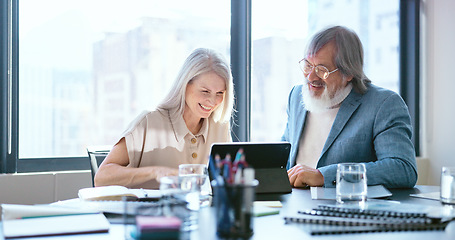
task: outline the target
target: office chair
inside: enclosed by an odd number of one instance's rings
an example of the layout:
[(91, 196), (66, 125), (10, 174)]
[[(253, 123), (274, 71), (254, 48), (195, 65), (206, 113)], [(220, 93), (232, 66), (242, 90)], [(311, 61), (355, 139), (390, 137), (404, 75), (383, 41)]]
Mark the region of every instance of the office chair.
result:
[(94, 177), (96, 173), (98, 170), (99, 166), (110, 151), (111, 147), (112, 146), (88, 146), (86, 147), (87, 149), (90, 165), (92, 181), (92, 186), (94, 186)]

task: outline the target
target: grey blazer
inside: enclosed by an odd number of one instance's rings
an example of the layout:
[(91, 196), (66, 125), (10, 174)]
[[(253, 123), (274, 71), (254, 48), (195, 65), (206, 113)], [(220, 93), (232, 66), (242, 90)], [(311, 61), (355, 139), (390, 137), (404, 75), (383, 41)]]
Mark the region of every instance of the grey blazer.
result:
[[(388, 188), (413, 187), (417, 180), (417, 170), (414, 147), (411, 139), (412, 131), (408, 109), (401, 97), (395, 92), (378, 87), (372, 84), (367, 84), (368, 89), (366, 93), (362, 95), (353, 90), (342, 103), (333, 124), (318, 161), (317, 167), (324, 177), (324, 187), (335, 187), (337, 163), (348, 162), (364, 162), (367, 170), (367, 179), (368, 185), (374, 185), (381, 184)], [(299, 142), (304, 125), (307, 112), (302, 104), (302, 85), (297, 85), (290, 91), (287, 110), (288, 119), (285, 131), (281, 140), (291, 142), (291, 149), (287, 170), (294, 166), (298, 152)]]

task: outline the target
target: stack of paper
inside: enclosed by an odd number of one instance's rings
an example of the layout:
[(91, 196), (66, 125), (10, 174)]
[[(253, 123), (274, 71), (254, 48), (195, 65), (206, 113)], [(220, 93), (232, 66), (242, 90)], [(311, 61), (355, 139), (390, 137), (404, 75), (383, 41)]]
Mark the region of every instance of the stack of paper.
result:
[(105, 216), (101, 213), (90, 211), (83, 211), (67, 208), (48, 205), (28, 205), (2, 204), (2, 212), (3, 234), (6, 239), (10, 238), (43, 236), (64, 235), (72, 234), (93, 233), (108, 232), (110, 225)]

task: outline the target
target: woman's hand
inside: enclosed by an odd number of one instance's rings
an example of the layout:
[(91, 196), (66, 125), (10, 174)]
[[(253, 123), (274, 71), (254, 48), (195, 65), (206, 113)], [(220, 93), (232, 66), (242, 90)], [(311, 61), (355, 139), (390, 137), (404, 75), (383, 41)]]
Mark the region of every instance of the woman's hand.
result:
[(155, 178), (159, 183), (160, 181), (160, 179), (165, 176), (174, 176), (178, 175), (179, 172), (178, 169), (166, 167), (165, 167), (158, 166), (154, 167), (154, 173), (156, 177)]
[(153, 180), (159, 181), (162, 176), (178, 175), (178, 170), (179, 169), (161, 166), (151, 166), (135, 168), (127, 167), (129, 160), (125, 140), (123, 137), (112, 149), (100, 166), (98, 171), (95, 176), (95, 186), (118, 185), (129, 187), (135, 187)]

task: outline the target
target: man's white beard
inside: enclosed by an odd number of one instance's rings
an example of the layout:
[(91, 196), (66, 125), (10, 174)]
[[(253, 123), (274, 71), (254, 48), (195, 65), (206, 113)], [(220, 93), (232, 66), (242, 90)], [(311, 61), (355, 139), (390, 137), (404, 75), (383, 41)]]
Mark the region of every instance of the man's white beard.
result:
[(349, 94), (352, 88), (352, 84), (348, 83), (346, 87), (336, 90), (335, 94), (331, 97), (326, 85), (324, 85), (324, 90), (321, 96), (317, 97), (313, 96), (309, 89), (308, 82), (302, 87), (303, 103), (306, 110), (310, 112), (323, 112), (335, 107), (341, 103)]

